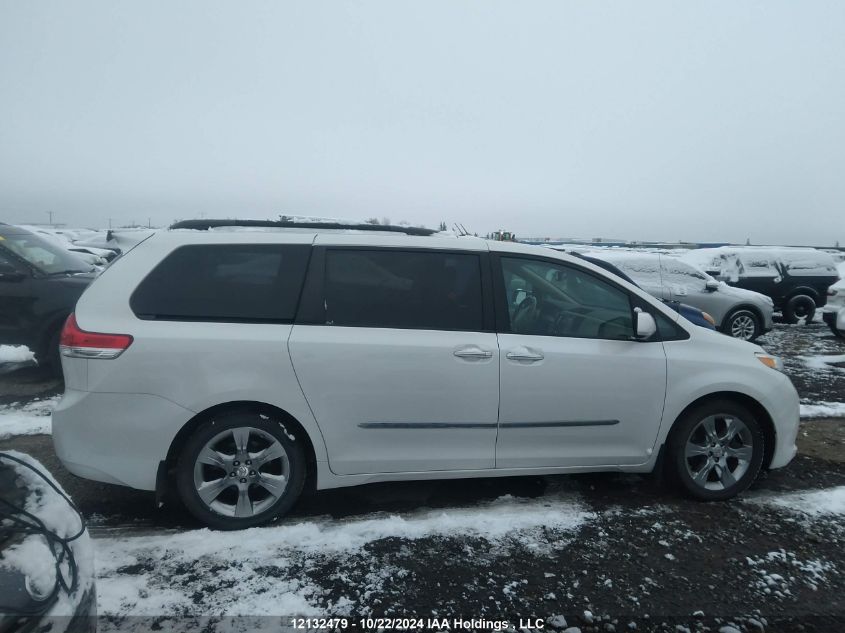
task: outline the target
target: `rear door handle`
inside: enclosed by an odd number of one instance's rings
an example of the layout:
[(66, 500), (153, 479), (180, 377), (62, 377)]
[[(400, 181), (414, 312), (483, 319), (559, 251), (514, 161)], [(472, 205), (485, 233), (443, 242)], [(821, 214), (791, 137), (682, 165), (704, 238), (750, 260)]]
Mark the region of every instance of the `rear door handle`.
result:
[(507, 359), (517, 361), (521, 361), (536, 362), (544, 359), (544, 354), (537, 352), (531, 352), (526, 350), (524, 351), (513, 351), (506, 354)]
[(487, 359), (492, 358), (492, 352), (488, 350), (484, 350), (478, 347), (472, 346), (471, 347), (461, 348), (458, 349), (453, 352), (454, 356), (467, 359)]

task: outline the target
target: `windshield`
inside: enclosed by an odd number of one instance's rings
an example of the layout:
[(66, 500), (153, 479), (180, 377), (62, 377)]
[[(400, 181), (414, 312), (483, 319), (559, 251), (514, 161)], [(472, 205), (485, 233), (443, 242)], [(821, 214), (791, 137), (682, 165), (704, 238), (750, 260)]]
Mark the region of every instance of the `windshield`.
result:
[(0, 235), (0, 248), (4, 248), (21, 258), (40, 271), (47, 274), (52, 274), (90, 271), (92, 267), (83, 260), (42, 238), (30, 233)]

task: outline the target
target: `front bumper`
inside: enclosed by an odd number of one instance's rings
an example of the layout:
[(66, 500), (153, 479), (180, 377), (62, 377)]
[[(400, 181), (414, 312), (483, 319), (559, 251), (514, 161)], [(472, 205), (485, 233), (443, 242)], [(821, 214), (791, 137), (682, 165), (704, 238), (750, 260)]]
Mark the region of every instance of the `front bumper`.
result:
[(797, 452), (796, 438), (798, 433), (800, 418), (800, 405), (798, 393), (791, 381), (785, 374), (781, 374), (781, 378), (778, 382), (777, 389), (769, 394), (765, 406), (772, 419), (775, 432), (775, 443), (769, 469), (775, 469), (786, 466), (795, 456)]

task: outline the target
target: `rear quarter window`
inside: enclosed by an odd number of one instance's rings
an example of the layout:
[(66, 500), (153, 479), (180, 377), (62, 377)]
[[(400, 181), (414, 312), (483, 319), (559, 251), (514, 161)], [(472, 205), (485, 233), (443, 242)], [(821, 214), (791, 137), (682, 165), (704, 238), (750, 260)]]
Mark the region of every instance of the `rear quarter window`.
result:
[(130, 300), (130, 307), (140, 319), (251, 322), (293, 322), (310, 252), (310, 245), (261, 245), (191, 245), (178, 248), (161, 261), (138, 286)]

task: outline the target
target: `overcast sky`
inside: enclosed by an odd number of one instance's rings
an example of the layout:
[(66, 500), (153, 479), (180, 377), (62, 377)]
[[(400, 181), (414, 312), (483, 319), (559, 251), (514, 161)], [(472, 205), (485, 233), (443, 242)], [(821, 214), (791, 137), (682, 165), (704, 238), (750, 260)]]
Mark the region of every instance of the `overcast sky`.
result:
[(281, 213), (355, 218), (376, 216), (435, 227), (441, 219), (483, 234), (502, 227), (523, 236), (599, 236), (651, 240), (718, 240), (767, 243), (845, 244), (845, 1), (688, 2), (520, 1), (224, 2), (0, 1), (0, 222), (46, 222), (52, 210), (55, 222), (98, 227), (132, 221), (162, 224), (188, 217), (274, 217)]

